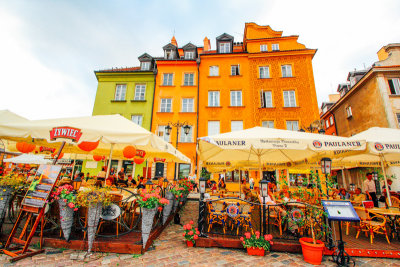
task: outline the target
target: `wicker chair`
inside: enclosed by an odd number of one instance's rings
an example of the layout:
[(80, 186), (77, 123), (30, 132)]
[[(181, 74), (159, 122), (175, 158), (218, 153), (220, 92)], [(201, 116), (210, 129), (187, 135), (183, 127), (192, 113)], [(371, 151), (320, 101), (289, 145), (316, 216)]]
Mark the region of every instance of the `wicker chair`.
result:
[(374, 233), (380, 234), (384, 234), (389, 245), (390, 243), (387, 233), (386, 224), (386, 218), (383, 216), (378, 214), (370, 213), (374, 215), (370, 218), (370, 214), (367, 209), (366, 209), (359, 207), (354, 207), (355, 210), (360, 218), (360, 223), (358, 227), (357, 228), (357, 233), (356, 238), (358, 238), (361, 231), (365, 232), (366, 234), (370, 233), (370, 241), (373, 245)]
[[(101, 220), (98, 227), (97, 234), (100, 232), (101, 228), (104, 224), (105, 223), (110, 223), (115, 222), (116, 230), (116, 234), (118, 238), (119, 232), (119, 223), (121, 215), (114, 220), (109, 221)], [(123, 198), (123, 196), (118, 194), (112, 194), (111, 197), (111, 202), (116, 204), (120, 206), (121, 206), (121, 202)]]
[(226, 214), (224, 208), (226, 206), (225, 202), (222, 202), (219, 201), (215, 202), (210, 202), (208, 205), (208, 233), (212, 228), (214, 224), (218, 224), (222, 225), (223, 231), (224, 235), (226, 231), (225, 227), (226, 219)]
[[(400, 208), (400, 199), (394, 196), (391, 196), (390, 199), (391, 199), (392, 207), (395, 207)], [(387, 198), (386, 200), (386, 203), (389, 208), (389, 203)]]

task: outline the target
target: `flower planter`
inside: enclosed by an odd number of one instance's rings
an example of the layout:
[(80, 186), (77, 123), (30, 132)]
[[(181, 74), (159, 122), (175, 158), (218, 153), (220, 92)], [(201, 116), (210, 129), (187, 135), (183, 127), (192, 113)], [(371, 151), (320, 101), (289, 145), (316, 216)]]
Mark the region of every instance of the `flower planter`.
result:
[(173, 207), (174, 201), (174, 196), (170, 191), (166, 191), (166, 197), (169, 201), (169, 204), (165, 205), (163, 211), (163, 224), (165, 224), (170, 214)]
[(152, 229), (154, 218), (157, 211), (157, 207), (156, 207), (152, 209), (144, 208), (142, 208), (142, 225), (141, 230), (142, 228), (142, 234), (143, 248), (145, 248), (147, 242)]
[(9, 186), (4, 186), (6, 187), (0, 187), (0, 230), (4, 221), (5, 216), (7, 212), (11, 198), (12, 198), (12, 194), (14, 190), (14, 188)]
[(180, 201), (179, 200), (179, 199), (174, 198), (173, 209), (173, 213), (175, 213), (176, 212)]
[(194, 247), (194, 243), (191, 241), (186, 241), (187, 247)]
[(265, 250), (263, 248), (253, 247), (248, 247), (247, 250), (248, 255), (257, 256), (264, 256), (265, 254)]
[(301, 245), (304, 259), (305, 262), (315, 265), (320, 265), (322, 260), (323, 254), (323, 252), (325, 245), (322, 241), (318, 240), (316, 240), (317, 244), (313, 244), (313, 239), (304, 237), (299, 239), (299, 241)]
[(92, 249), (93, 244), (95, 237), (96, 232), (100, 219), (100, 218), (102, 211), (102, 205), (103, 204), (99, 203), (96, 205), (89, 206), (87, 216), (87, 223), (88, 227), (87, 231), (88, 237), (88, 252), (89, 254)]
[(58, 201), (60, 213), (60, 218), (62, 231), (64, 236), (65, 240), (69, 241), (71, 230), (73, 223), (73, 217), (74, 213), (73, 209), (67, 206), (67, 203), (64, 202), (64, 200), (60, 199)]

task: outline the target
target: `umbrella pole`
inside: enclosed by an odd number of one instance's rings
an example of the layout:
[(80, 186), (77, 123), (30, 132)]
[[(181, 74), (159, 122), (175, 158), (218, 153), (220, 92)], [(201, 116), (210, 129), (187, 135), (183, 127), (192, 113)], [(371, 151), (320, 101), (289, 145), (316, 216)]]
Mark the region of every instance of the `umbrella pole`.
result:
[(114, 144), (111, 144), (109, 158), (107, 170), (106, 174), (106, 178), (105, 178), (106, 180), (109, 176), (111, 164), (112, 156), (113, 148)]
[(391, 201), (390, 192), (387, 182), (386, 172), (384, 164), (383, 157), (384, 156), (380, 155), (381, 165), (382, 171), (383, 171), (385, 186), (387, 194), (387, 196), (389, 207), (393, 206), (392, 205)]
[(147, 180), (148, 166), (148, 161), (146, 158), (146, 161), (145, 174), (143, 175), (145, 180), (146, 178)]
[(242, 178), (242, 174), (240, 168), (239, 169), (239, 198), (241, 198), (241, 188)]
[(346, 183), (345, 179), (344, 168), (341, 169), (342, 176), (343, 188), (346, 188)]
[(52, 165), (56, 165), (58, 158), (62, 151), (65, 145), (65, 141), (63, 141), (60, 147), (54, 160)]
[(75, 156), (72, 168), (72, 173), (71, 171), (72, 178), (73, 176), (75, 167), (77, 155), (75, 152)]

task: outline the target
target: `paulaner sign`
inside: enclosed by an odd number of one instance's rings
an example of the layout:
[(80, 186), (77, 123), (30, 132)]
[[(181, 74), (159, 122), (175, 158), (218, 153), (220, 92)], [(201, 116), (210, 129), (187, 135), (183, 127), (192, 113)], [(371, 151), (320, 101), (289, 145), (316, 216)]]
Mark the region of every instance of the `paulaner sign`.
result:
[(314, 141), (313, 142), (313, 146), (316, 148), (320, 148), (324, 147), (327, 148), (331, 148), (335, 149), (338, 148), (338, 150), (342, 150), (342, 151), (347, 149), (354, 148), (362, 147), (362, 145), (360, 141), (322, 141), (316, 140)]
[(227, 140), (229, 141), (222, 140), (224, 141), (214, 141), (218, 144), (216, 145), (225, 146), (244, 146), (246, 145), (246, 141), (241, 140), (237, 141), (233, 141)]
[(82, 133), (80, 129), (69, 127), (54, 127), (50, 132), (50, 138), (51, 140), (55, 140), (59, 138), (71, 139), (72, 140), (77, 143), (82, 135)]

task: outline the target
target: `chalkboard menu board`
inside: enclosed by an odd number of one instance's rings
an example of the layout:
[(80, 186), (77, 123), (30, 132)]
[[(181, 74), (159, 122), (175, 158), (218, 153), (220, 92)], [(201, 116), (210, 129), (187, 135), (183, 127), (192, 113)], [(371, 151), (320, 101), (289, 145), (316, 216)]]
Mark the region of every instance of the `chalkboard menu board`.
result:
[(40, 165), (35, 175), (35, 177), (30, 186), (28, 190), (22, 203), (24, 205), (33, 207), (38, 208), (43, 208), (56, 182), (62, 166), (58, 165)]

